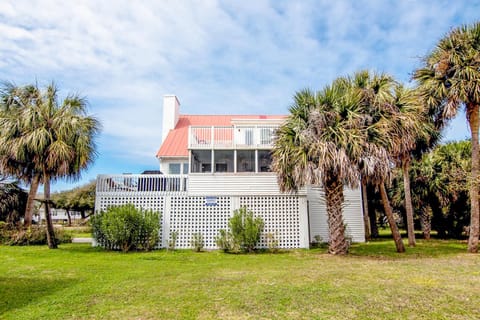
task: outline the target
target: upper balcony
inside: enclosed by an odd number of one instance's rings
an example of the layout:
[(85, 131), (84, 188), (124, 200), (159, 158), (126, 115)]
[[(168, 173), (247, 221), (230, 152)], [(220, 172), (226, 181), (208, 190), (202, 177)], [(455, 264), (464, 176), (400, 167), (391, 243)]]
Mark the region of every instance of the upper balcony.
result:
[(193, 126), (189, 127), (188, 142), (188, 148), (191, 149), (272, 149), (275, 133), (279, 126), (275, 124), (270, 124), (268, 125), (261, 125), (247, 126), (243, 125), (225, 126)]

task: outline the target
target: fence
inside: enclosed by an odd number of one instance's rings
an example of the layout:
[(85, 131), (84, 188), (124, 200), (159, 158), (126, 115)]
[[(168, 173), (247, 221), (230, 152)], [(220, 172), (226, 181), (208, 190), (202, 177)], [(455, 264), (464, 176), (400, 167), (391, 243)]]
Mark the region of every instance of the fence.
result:
[[(178, 248), (190, 248), (193, 233), (202, 233), (206, 249), (216, 249), (215, 239), (220, 229), (228, 229), (228, 221), (236, 208), (246, 207), (264, 220), (264, 230), (258, 247), (267, 247), (267, 234), (271, 233), (278, 242), (280, 248), (291, 248), (308, 247), (308, 224), (306, 196), (290, 195), (246, 196), (190, 196), (186, 191), (186, 176), (154, 176), (134, 175), (114, 176), (100, 175), (97, 180), (96, 211), (106, 210), (109, 206), (121, 205), (130, 203), (145, 209), (151, 209), (162, 213), (161, 230), (161, 247), (167, 247), (172, 232), (176, 231), (178, 235), (176, 244)], [(163, 183), (167, 183), (175, 181), (173, 190), (164, 187)], [(118, 185), (114, 188), (109, 187), (110, 179)], [(142, 181), (148, 181), (146, 189), (142, 185)], [(127, 180), (121, 179), (126, 176)]]

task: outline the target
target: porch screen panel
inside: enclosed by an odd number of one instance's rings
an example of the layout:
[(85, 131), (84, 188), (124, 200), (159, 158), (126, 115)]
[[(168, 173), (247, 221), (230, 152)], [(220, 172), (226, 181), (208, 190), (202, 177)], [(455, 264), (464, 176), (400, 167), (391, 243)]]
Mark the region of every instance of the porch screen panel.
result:
[(270, 166), (271, 168), (272, 159), (271, 152), (268, 150), (258, 150), (258, 172), (270, 172), (271, 170)]
[(215, 166), (215, 172), (234, 172), (234, 151), (232, 150), (215, 150), (214, 152)]
[(211, 150), (192, 150), (191, 165), (191, 172), (194, 173), (207, 172), (211, 172), (212, 167)]
[(253, 150), (237, 150), (237, 171), (240, 172), (255, 172), (255, 151)]

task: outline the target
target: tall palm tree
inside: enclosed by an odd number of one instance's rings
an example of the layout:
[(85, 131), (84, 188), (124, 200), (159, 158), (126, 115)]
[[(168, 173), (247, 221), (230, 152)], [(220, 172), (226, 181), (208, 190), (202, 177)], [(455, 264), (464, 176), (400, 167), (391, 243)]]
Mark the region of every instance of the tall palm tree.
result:
[(36, 86), (32, 87), (35, 97), (35, 104), (21, 107), (22, 121), (19, 122), (19, 135), (9, 140), (4, 141), (6, 145), (5, 150), (10, 151), (12, 158), (22, 160), (25, 152), (32, 156), (30, 161), (41, 175), (41, 179), (44, 185), (44, 197), (45, 213), (47, 225), (47, 239), (49, 248), (56, 248), (53, 225), (50, 214), (50, 181), (60, 178), (77, 179), (80, 175), (81, 170), (87, 168), (93, 161), (96, 155), (94, 139), (100, 128), (98, 120), (86, 114), (86, 100), (76, 95), (69, 95), (59, 104), (57, 87), (52, 83), (43, 92)]
[(25, 145), (13, 146), (8, 142), (18, 138), (21, 134), (22, 121), (24, 120), (23, 112), (28, 108), (32, 108), (36, 102), (37, 93), (34, 86), (17, 87), (11, 83), (5, 83), (0, 90), (0, 172), (5, 175), (13, 176), (31, 186), (30, 188), (24, 214), (24, 226), (27, 227), (32, 223), (35, 197), (40, 183), (41, 172), (35, 168), (33, 161), (33, 155), (27, 149)]
[(432, 117), (429, 117), (427, 109), (421, 100), (417, 90), (407, 88), (402, 85), (398, 85), (395, 89), (395, 93), (393, 105), (397, 114), (396, 115), (394, 121), (399, 125), (395, 126), (390, 126), (398, 133), (393, 135), (395, 137), (391, 152), (398, 166), (402, 169), (404, 192), (404, 203), (407, 221), (408, 240), (409, 246), (415, 246), (414, 214), (411, 195), (410, 176), (410, 166), (412, 159), (418, 158), (424, 153), (431, 149), (438, 141), (440, 137), (439, 132), (435, 129), (435, 125)]
[(329, 253), (334, 254), (347, 254), (348, 246), (345, 237), (345, 229), (342, 212), (342, 205), (344, 200), (343, 191), (344, 186), (358, 186), (359, 176), (354, 160), (359, 158), (362, 151), (360, 144), (363, 135), (356, 128), (361, 128), (362, 118), (358, 117), (359, 97), (348, 93), (345, 79), (339, 78), (330, 86), (326, 87), (315, 95), (311, 91), (305, 90), (295, 94), (294, 103), (290, 110), (291, 114), (285, 123), (278, 130), (273, 150), (273, 168), (277, 173), (280, 186), (283, 191), (294, 191), (307, 184), (321, 184), (324, 188), (327, 210), (327, 217), (329, 228)]
[(397, 95), (399, 86), (392, 77), (386, 74), (378, 74), (367, 71), (359, 71), (349, 79), (352, 90), (359, 92), (362, 98), (364, 116), (367, 133), (364, 143), (364, 154), (359, 162), (362, 179), (363, 187), (366, 188), (367, 183), (375, 185), (379, 190), (382, 202), (396, 247), (397, 252), (404, 252), (405, 250), (398, 227), (395, 221), (385, 185), (390, 182), (392, 164), (399, 151), (409, 151), (412, 143), (412, 123), (415, 113), (401, 113), (397, 104)]
[[(351, 90), (356, 91), (361, 97), (361, 102), (364, 107), (363, 112), (367, 114), (363, 125), (372, 128), (371, 124), (376, 123), (379, 119), (376, 115), (380, 109), (381, 105), (390, 100), (391, 96), (391, 88), (393, 83), (393, 79), (385, 75), (372, 75), (366, 70), (356, 72), (352, 77), (348, 77), (348, 84)], [(369, 145), (370, 150), (362, 158), (360, 162), (362, 193), (364, 215), (365, 235), (367, 240), (371, 235), (370, 224), (370, 219), (368, 209), (368, 196), (367, 189), (369, 184), (377, 185), (382, 182), (388, 174), (389, 168), (384, 165), (389, 162), (386, 158), (386, 152), (380, 153), (385, 150), (377, 147), (378, 143)], [(375, 140), (376, 135), (371, 129), (366, 138), (365, 142)], [(372, 152), (376, 152), (380, 158), (372, 156)], [(372, 160), (384, 159), (383, 163)], [(395, 231), (391, 231), (395, 236)], [(379, 135), (377, 138), (384, 135)]]
[(423, 67), (415, 71), (413, 78), (418, 81), (427, 105), (437, 110), (437, 113), (442, 120), (447, 121), (455, 116), (464, 107), (471, 132), (472, 152), (472, 161), (470, 181), (470, 190), (471, 214), (470, 229), (468, 245), (468, 252), (478, 253), (480, 211), (479, 204), (479, 188), (478, 184), (480, 171), (479, 154), (479, 128), (480, 120), (479, 116), (480, 98), (480, 21), (470, 25), (465, 25), (454, 29), (441, 39), (433, 50), (425, 59)]

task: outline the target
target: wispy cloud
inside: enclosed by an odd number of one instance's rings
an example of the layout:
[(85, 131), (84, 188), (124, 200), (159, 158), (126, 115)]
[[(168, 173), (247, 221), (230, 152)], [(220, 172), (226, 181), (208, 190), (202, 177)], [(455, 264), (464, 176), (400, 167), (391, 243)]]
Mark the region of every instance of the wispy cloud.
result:
[(156, 162), (154, 155), (160, 143), (162, 100), (163, 93), (179, 95), (183, 113), (285, 113), (295, 91), (307, 87), (317, 90), (337, 77), (365, 68), (388, 72), (403, 81), (408, 81), (412, 70), (419, 65), (420, 60), (449, 29), (460, 24), (473, 22), (480, 10), (480, 3), (472, 1), (202, 1), (62, 1), (58, 0), (30, 1), (3, 0), (0, 4), (0, 79), (22, 83), (57, 81), (64, 91), (75, 91), (87, 96), (91, 103), (91, 112), (101, 118), (104, 128), (100, 143), (102, 156), (111, 159), (124, 159), (118, 164), (127, 167), (118, 171), (128, 171), (138, 163), (154, 166)]

